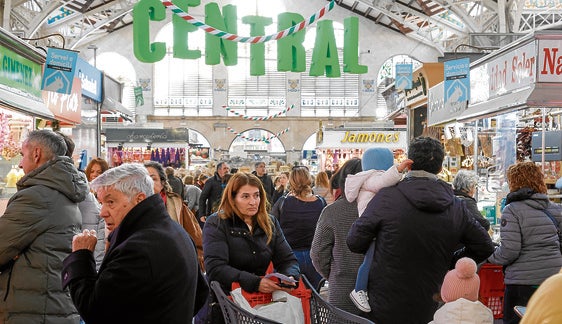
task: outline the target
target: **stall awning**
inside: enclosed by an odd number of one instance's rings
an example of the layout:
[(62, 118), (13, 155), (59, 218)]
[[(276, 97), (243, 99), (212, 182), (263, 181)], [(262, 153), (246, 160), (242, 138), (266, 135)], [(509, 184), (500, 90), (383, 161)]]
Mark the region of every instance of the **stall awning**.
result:
[(104, 113), (114, 113), (122, 115), (122, 117), (126, 118), (130, 120), (134, 117), (134, 114), (119, 102), (112, 98), (106, 97), (103, 101), (101, 105), (101, 112)]
[(19, 111), (38, 117), (49, 119), (55, 119), (54, 115), (43, 102), (35, 99), (17, 94), (2, 88), (0, 88), (0, 102)]
[(531, 107), (547, 107), (558, 108), (562, 107), (562, 86), (559, 84), (547, 84), (541, 83), (536, 85), (534, 90), (528, 98), (527, 101), (527, 105)]
[(514, 92), (476, 104), (467, 106), (469, 107), (457, 117), (457, 121), (462, 122), (467, 122), (479, 118), (483, 118), (487, 116), (494, 115), (523, 107), (528, 106), (528, 99), (534, 91), (534, 87), (532, 86), (519, 91)]

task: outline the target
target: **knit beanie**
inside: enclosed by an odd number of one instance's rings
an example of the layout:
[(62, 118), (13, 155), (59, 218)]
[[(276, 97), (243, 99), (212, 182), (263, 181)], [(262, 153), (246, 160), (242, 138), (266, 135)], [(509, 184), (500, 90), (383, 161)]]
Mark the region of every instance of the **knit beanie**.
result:
[(480, 279), (476, 272), (477, 268), (475, 261), (466, 257), (458, 260), (454, 269), (450, 271), (445, 275), (443, 284), (441, 288), (441, 297), (444, 302), (452, 302), (460, 298), (464, 298), (471, 301), (477, 301), (480, 283)]
[(394, 163), (394, 158), (393, 154), (391, 150), (387, 148), (373, 147), (367, 149), (364, 153), (362, 157), (362, 167), (363, 171), (372, 170), (381, 170), (385, 171), (392, 167)]

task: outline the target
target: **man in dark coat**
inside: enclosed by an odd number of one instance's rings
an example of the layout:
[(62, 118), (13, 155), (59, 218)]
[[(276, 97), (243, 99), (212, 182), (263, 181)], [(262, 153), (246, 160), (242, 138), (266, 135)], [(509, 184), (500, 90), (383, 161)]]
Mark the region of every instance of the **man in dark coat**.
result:
[(431, 321), (438, 305), (432, 296), (439, 292), (445, 275), (454, 260), (455, 247), (461, 242), (465, 247), (464, 253), (455, 257), (468, 256), (479, 262), (485, 260), (494, 250), (494, 246), (487, 232), (472, 216), (462, 201), (454, 196), (451, 186), (435, 176), (441, 171), (444, 154), (443, 147), (438, 140), (427, 137), (415, 138), (408, 149), (408, 157), (414, 161), (410, 171), (403, 180), (396, 185), (381, 189), (369, 203), (364, 213), (352, 226), (347, 238), (347, 244), (352, 252), (365, 253), (372, 241), (376, 238), (374, 258), (370, 268), (368, 289), (369, 301), (372, 311), (366, 315), (377, 324), (398, 323), (427, 323)]
[(175, 171), (173, 167), (166, 167), (165, 171), (168, 181), (168, 182), (172, 188), (172, 191), (182, 197), (184, 197), (184, 188), (183, 181), (178, 177), (174, 175)]
[(198, 215), (200, 218), (200, 222), (204, 222), (205, 217), (210, 215), (214, 212), (213, 208), (216, 208), (221, 199), (223, 191), (226, 185), (225, 179), (225, 175), (229, 172), (229, 165), (225, 162), (221, 162), (217, 164), (216, 171), (213, 177), (207, 179), (200, 195)]
[(274, 186), (273, 182), (271, 178), (267, 173), (265, 162), (256, 162), (255, 165), (255, 171), (252, 172), (252, 174), (256, 175), (260, 180), (261, 181), (267, 196), (267, 200), (271, 206), (273, 204), (272, 199), (273, 194), (275, 189)]
[(159, 194), (154, 194), (153, 183), (145, 167), (139, 164), (124, 164), (107, 171), (93, 181), (91, 185), (102, 205), (100, 215), (105, 219), (109, 237), (109, 247), (98, 273), (96, 273), (93, 252), (97, 238), (94, 231), (85, 230), (74, 237), (72, 244), (72, 253), (64, 261), (62, 273), (62, 286), (70, 288), (72, 299), (84, 321), (89, 324), (104, 323), (191, 323), (194, 313), (205, 299), (208, 291), (198, 267), (197, 256), (193, 242), (180, 225), (172, 220), (166, 211), (163, 200)]

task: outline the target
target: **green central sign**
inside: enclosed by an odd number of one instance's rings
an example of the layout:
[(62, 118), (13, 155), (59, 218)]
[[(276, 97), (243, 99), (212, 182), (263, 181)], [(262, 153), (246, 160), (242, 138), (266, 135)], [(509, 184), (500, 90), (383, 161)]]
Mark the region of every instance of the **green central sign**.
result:
[[(153, 63), (162, 60), (166, 54), (166, 44), (162, 42), (150, 42), (150, 21), (163, 21), (166, 17), (166, 7), (158, 0), (140, 0), (133, 8), (134, 54), (138, 60), (147, 63)], [(341, 72), (333, 26), (333, 22), (329, 20), (322, 20), (317, 23), (317, 32), (310, 65), (309, 75), (314, 76), (341, 77)], [(306, 68), (306, 52), (303, 44), (306, 30), (302, 30), (294, 34), (277, 40), (277, 70), (284, 72), (304, 72)], [(343, 72), (355, 74), (362, 74), (367, 73), (368, 67), (358, 63), (358, 17), (349, 17), (344, 20)], [(223, 39), (207, 32), (205, 40), (205, 64), (210, 65), (220, 64), (221, 56), (225, 66), (235, 66), (237, 62), (237, 42)], [(196, 31), (197, 28), (174, 13), (172, 20), (173, 28), (173, 57), (185, 59), (201, 59), (201, 51), (189, 49), (189, 33)], [(210, 3), (205, 6), (205, 24), (232, 34), (237, 34), (237, 14), (236, 7), (232, 5), (223, 6), (222, 13), (217, 3)], [(265, 75), (265, 44), (261, 43), (250, 44), (250, 74), (254, 76)], [(272, 24), (272, 19), (268, 17), (256, 16), (246, 16), (242, 18), (242, 23), (250, 25), (251, 36), (259, 36), (265, 34), (265, 27)], [(280, 13), (278, 17), (277, 30), (281, 31), (297, 24), (305, 19), (302, 15), (295, 13)], [(187, 13), (189, 7), (195, 7), (200, 5), (200, 0), (177, 0), (173, 3)]]

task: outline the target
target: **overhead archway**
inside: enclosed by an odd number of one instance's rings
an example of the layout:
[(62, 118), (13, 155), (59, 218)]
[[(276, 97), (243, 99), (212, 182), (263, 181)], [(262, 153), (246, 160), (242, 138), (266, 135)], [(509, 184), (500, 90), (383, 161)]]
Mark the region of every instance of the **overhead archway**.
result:
[(232, 142), (228, 151), (230, 156), (232, 166), (250, 165), (257, 161), (264, 161), (268, 165), (271, 161), (278, 160), (285, 162), (286, 158), (286, 151), (284, 146), (280, 139), (273, 133), (264, 129), (255, 128), (241, 132)]
[(206, 165), (213, 157), (214, 152), (211, 148), (210, 142), (207, 139), (203, 134), (193, 129), (189, 129), (189, 152), (188, 159), (189, 169), (193, 169), (201, 165)]
[(375, 116), (380, 119), (383, 118), (396, 109), (401, 108), (405, 105), (404, 98), (399, 96), (399, 94), (393, 86), (396, 74), (395, 70), (396, 64), (412, 64), (412, 71), (414, 71), (423, 65), (423, 63), (408, 55), (396, 55), (386, 60), (381, 67), (378, 73), (377, 80), (377, 87), (378, 89), (377, 93), (383, 98), (378, 98), (384, 101), (387, 105), (378, 105), (375, 112)]

